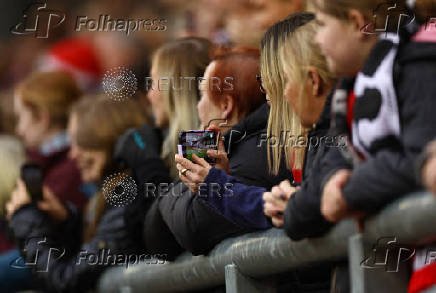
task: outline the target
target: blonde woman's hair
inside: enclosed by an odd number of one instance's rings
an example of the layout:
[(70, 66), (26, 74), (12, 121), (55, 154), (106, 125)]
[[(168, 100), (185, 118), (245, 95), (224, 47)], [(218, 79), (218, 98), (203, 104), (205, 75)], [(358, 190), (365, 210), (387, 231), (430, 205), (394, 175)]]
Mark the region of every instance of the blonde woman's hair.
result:
[[(269, 143), (268, 152), (268, 162), (270, 170), (273, 174), (278, 174), (284, 155), (287, 169), (303, 169), (305, 147), (295, 147), (297, 142), (288, 138), (305, 138), (307, 130), (302, 125), (301, 121), (284, 97), (285, 76), (283, 64), (289, 72), (294, 73), (298, 84), (302, 84), (305, 80), (304, 70), (310, 65), (316, 67), (323, 81), (328, 85), (333, 85), (335, 77), (327, 69), (326, 61), (319, 49), (313, 42), (316, 31), (316, 26), (314, 22), (315, 15), (306, 11), (290, 15), (284, 20), (274, 25), (266, 32), (261, 44), (262, 48), (261, 64), (262, 78), (263, 85), (271, 102), (271, 107), (268, 125), (267, 135)], [(300, 88), (300, 99), (304, 97)]]
[(5, 206), (6, 202), (10, 199), (11, 194), (15, 186), (17, 178), (19, 178), (20, 174), (20, 169), (21, 165), (25, 162), (25, 153), (23, 145), (15, 138), (11, 136), (0, 135), (0, 201), (0, 216), (4, 216)]
[[(315, 22), (310, 20), (314, 18), (314, 15), (310, 13), (299, 13), (292, 19), (297, 23), (302, 21), (297, 18), (304, 18), (310, 22), (303, 22), (303, 25), (290, 25), (296, 28), (286, 36), (284, 41), (281, 45), (280, 52), (280, 59), (282, 62), (285, 74), (299, 85), (304, 85), (308, 77), (307, 70), (309, 66), (314, 67), (319, 75), (324, 87), (327, 89), (332, 87), (336, 80), (336, 76), (328, 70), (327, 62), (318, 45), (313, 42), (316, 34), (317, 26)], [(304, 157), (304, 148), (298, 145), (297, 141), (291, 140), (287, 142), (296, 147), (292, 150), (295, 155), (295, 163), (297, 168), (302, 168)], [(307, 130), (302, 127), (296, 129), (294, 134), (296, 139), (302, 138), (307, 146)], [(304, 87), (300, 86), (298, 96), (298, 103), (301, 105), (304, 98)]]
[(267, 151), (268, 163), (269, 169), (272, 174), (277, 175), (283, 161), (283, 155), (285, 158), (285, 164), (288, 169), (302, 165), (304, 154), (294, 154), (293, 159), (291, 156), (291, 150), (288, 145), (283, 143), (281, 138), (285, 135), (296, 133), (301, 133), (303, 128), (300, 120), (292, 108), (284, 98), (284, 88), (285, 82), (283, 69), (279, 55), (279, 49), (285, 40), (286, 35), (290, 32), (289, 17), (288, 18), (275, 24), (267, 30), (262, 39), (261, 44), (261, 69), (262, 83), (268, 98), (271, 102), (270, 112), (267, 129), (268, 144)]
[[(161, 91), (163, 98), (169, 121), (168, 133), (163, 143), (161, 156), (169, 169), (172, 177), (176, 177), (177, 172), (174, 161), (174, 156), (177, 151), (178, 133), (182, 130), (198, 129), (200, 123), (197, 111), (197, 105), (200, 95), (197, 83), (197, 78), (202, 77), (206, 68), (211, 61), (212, 51), (212, 43), (206, 39), (195, 37), (186, 37), (168, 43), (159, 48), (154, 54), (152, 62), (152, 66), (160, 78), (168, 78), (169, 84)], [(184, 78), (195, 78), (194, 85), (188, 85), (188, 81)]]

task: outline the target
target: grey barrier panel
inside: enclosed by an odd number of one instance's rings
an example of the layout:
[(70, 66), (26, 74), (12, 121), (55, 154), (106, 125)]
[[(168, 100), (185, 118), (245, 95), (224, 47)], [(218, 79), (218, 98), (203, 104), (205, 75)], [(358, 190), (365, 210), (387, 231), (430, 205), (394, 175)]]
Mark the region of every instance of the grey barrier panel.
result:
[[(305, 239), (297, 242), (289, 239), (282, 230), (274, 229), (259, 233), (253, 233), (225, 240), (214, 248), (208, 256), (191, 256), (187, 253), (182, 255), (173, 263), (168, 263), (161, 265), (151, 265), (141, 264), (127, 269), (123, 268), (109, 268), (100, 279), (98, 287), (100, 292), (121, 292), (121, 288), (129, 288), (130, 292), (143, 292), (146, 288), (147, 292), (171, 292), (203, 289), (225, 284), (225, 265), (235, 264), (239, 272), (245, 276), (255, 278), (259, 278), (282, 272), (307, 264), (318, 262), (346, 259), (348, 246), (348, 238), (357, 233), (357, 226), (353, 220), (346, 220), (336, 225), (331, 231), (321, 238)], [(400, 243), (411, 244), (427, 240), (433, 235), (436, 224), (436, 200), (429, 194), (415, 194), (406, 197), (392, 204), (384, 210), (366, 221), (363, 237), (373, 244), (379, 237), (396, 236)]]

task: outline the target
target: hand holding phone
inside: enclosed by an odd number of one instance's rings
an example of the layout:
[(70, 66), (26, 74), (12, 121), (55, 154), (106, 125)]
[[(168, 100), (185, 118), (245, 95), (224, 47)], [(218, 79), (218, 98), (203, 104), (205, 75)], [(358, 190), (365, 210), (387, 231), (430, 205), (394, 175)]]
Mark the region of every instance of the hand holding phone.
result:
[(41, 201), (43, 197), (42, 189), (43, 183), (43, 172), (41, 168), (38, 164), (24, 164), (21, 169), (21, 177), (26, 186), (28, 192), (33, 202)]

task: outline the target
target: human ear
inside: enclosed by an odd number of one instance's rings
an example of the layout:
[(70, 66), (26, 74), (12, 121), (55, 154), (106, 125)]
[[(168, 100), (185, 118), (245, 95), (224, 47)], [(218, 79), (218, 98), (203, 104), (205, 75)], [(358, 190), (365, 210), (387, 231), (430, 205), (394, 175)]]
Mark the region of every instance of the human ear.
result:
[(222, 118), (225, 119), (230, 119), (233, 112), (235, 106), (235, 102), (233, 96), (227, 94), (226, 96), (225, 94), (223, 101), (221, 105)]
[(365, 17), (361, 12), (356, 9), (351, 9), (349, 12), (348, 17), (348, 21), (353, 32), (358, 32), (361, 36), (365, 36), (366, 35), (362, 33), (362, 28), (364, 28), (368, 23), (368, 22), (365, 18)]
[(323, 91), (322, 84), (322, 80), (318, 72), (315, 67), (311, 66), (308, 66), (307, 71), (308, 77), (308, 81), (309, 85), (312, 89), (312, 94), (314, 97), (318, 97), (322, 95)]

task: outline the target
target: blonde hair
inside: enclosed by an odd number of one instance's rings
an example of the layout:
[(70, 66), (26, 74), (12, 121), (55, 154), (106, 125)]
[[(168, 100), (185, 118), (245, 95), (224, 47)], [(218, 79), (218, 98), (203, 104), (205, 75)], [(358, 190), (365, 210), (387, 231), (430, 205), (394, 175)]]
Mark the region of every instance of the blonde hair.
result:
[[(308, 77), (307, 70), (308, 66), (314, 67), (319, 75), (325, 87), (329, 88), (336, 82), (336, 76), (328, 70), (327, 62), (318, 45), (313, 42), (316, 34), (317, 24), (313, 20), (297, 28), (291, 33), (286, 36), (285, 41), (281, 44), (280, 55), (284, 69), (285, 74), (290, 76), (299, 86), (298, 100), (301, 106), (304, 97), (304, 87), (301, 85), (305, 85)], [(296, 167), (303, 168), (304, 152), (305, 148), (301, 149), (293, 140), (288, 142), (297, 147), (293, 149), (295, 156), (295, 161)], [(307, 130), (301, 126), (294, 130), (296, 138), (303, 138), (307, 144)]]
[(277, 175), (281, 167), (283, 152), (285, 159), (287, 168), (299, 167), (302, 163), (304, 159), (304, 154), (296, 154), (291, 158), (291, 150), (287, 144), (277, 143), (271, 144), (273, 138), (276, 141), (281, 138), (283, 134), (292, 133), (302, 133), (302, 128), (301, 121), (284, 98), (284, 87), (285, 81), (283, 67), (279, 55), (279, 49), (285, 41), (286, 36), (290, 31), (289, 18), (277, 23), (268, 29), (261, 41), (261, 67), (262, 83), (268, 97), (271, 102), (270, 113), (268, 121), (267, 132), (268, 141), (267, 154), (269, 170), (272, 174)]
[(206, 39), (195, 37), (188, 37), (179, 39), (168, 43), (159, 48), (154, 54), (152, 65), (160, 77), (169, 78), (169, 84), (167, 90), (162, 90), (162, 94), (169, 121), (169, 128), (168, 133), (163, 143), (161, 156), (169, 169), (173, 178), (177, 174), (174, 161), (174, 155), (177, 151), (178, 133), (182, 130), (198, 129), (200, 123), (197, 111), (197, 105), (200, 95), (197, 85), (189, 87), (183, 83), (183, 77), (202, 77), (207, 66), (211, 62), (212, 48), (212, 43)]
[(19, 178), (20, 174), (20, 169), (21, 165), (25, 162), (25, 153), (23, 145), (15, 138), (11, 136), (1, 135), (0, 138), (0, 204), (0, 216), (4, 215), (5, 205), (7, 201), (8, 201), (15, 186), (17, 178)]
[(19, 84), (16, 89), (16, 94), (28, 108), (29, 107), (35, 117), (38, 117), (41, 111), (44, 110), (48, 112), (51, 120), (54, 124), (63, 128), (65, 127), (68, 119), (68, 113), (72, 104), (80, 98), (82, 93), (73, 79), (70, 74), (63, 72), (35, 72)]
[[(328, 71), (326, 61), (319, 49), (313, 42), (317, 28), (313, 20), (314, 14), (306, 12), (300, 12), (289, 16), (269, 29), (262, 40), (262, 59), (261, 66), (263, 83), (271, 102), (271, 109), (268, 124), (268, 141), (275, 137), (275, 143), (268, 146), (268, 161), (269, 167), (273, 174), (278, 174), (284, 151), (287, 169), (299, 169), (303, 168), (305, 148), (295, 147), (294, 141), (288, 141), (288, 135), (299, 138), (306, 135), (307, 130), (303, 127), (300, 119), (284, 98), (285, 71), (294, 73), (297, 84), (303, 84), (306, 78), (305, 69), (310, 65), (317, 69), (323, 81), (330, 85), (334, 83), (335, 77)], [(302, 86), (300, 92), (300, 102), (303, 97)]]

